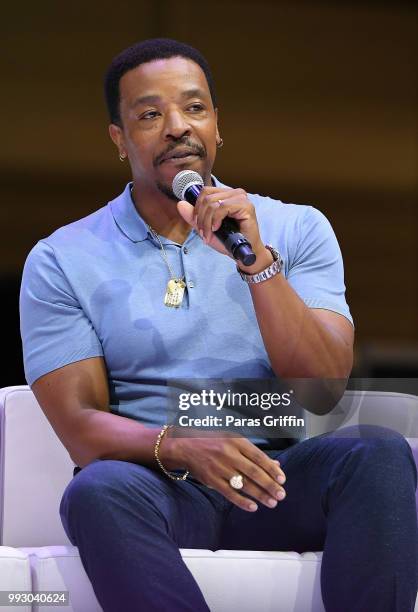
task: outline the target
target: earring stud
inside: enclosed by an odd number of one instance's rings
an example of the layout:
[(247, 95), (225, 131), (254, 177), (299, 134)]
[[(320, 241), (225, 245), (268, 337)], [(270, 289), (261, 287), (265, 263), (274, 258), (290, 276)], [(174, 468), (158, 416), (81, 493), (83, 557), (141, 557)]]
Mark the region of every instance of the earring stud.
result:
[(119, 154), (119, 160), (122, 162), (124, 162), (126, 158), (126, 156), (125, 156), (120, 153)]
[(224, 143), (223, 139), (221, 137), (220, 139), (217, 143), (217, 147), (219, 148), (223, 148), (222, 147)]

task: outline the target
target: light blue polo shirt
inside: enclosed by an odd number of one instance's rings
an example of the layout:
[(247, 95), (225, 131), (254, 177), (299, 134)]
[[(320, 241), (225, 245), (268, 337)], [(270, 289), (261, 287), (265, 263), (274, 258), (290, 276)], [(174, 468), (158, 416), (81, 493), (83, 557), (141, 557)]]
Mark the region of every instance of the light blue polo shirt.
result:
[[(150, 234), (131, 200), (129, 183), (122, 194), (89, 216), (61, 228), (37, 243), (28, 256), (24, 269), (20, 297), (21, 328), (25, 373), (29, 385), (45, 374), (70, 363), (103, 355), (107, 366), (112, 412), (135, 419), (150, 426), (160, 426), (166, 422), (166, 380), (174, 378), (274, 378), (258, 326), (249, 289), (237, 273), (234, 261), (206, 246), (193, 229), (182, 246), (161, 237), (175, 275), (186, 279), (187, 289), (181, 308), (169, 308), (163, 304), (169, 274), (158, 243)], [(342, 257), (334, 232), (323, 214), (311, 206), (289, 204), (251, 193), (249, 198), (255, 206), (262, 239), (277, 248), (284, 260), (284, 273), (290, 284), (309, 307), (333, 310), (352, 321), (346, 301)], [(224, 186), (215, 179), (216, 186)]]

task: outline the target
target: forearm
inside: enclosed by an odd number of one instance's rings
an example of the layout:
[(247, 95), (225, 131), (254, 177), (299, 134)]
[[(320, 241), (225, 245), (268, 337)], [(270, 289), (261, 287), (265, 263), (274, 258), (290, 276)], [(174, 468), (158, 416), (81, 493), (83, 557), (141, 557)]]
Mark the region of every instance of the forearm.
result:
[[(96, 459), (112, 459), (132, 462), (158, 468), (154, 455), (155, 444), (162, 427), (152, 428), (148, 427), (132, 419), (105, 411), (86, 407), (81, 411), (74, 424), (78, 435), (71, 436), (73, 443), (66, 445), (72, 458), (77, 465), (84, 467)], [(177, 439), (167, 433), (160, 443), (159, 456), (166, 469), (171, 470), (184, 467), (175, 450)]]
[[(281, 273), (263, 282), (249, 285), (261, 334), (273, 368), (278, 376), (297, 378), (347, 378), (351, 370), (353, 331), (349, 323), (342, 316), (319, 309), (315, 311), (307, 307)], [(177, 204), (180, 215), (203, 236), (207, 245), (226, 255), (230, 255), (214, 234), (220, 227), (223, 220), (229, 216), (238, 222), (240, 231), (249, 241), (256, 256), (256, 263), (248, 267), (239, 264), (242, 271), (250, 275), (260, 273), (273, 263), (272, 253), (265, 247), (260, 235), (255, 206), (244, 190), (215, 187), (203, 187), (194, 208), (183, 200)], [(307, 232), (316, 232), (314, 237), (322, 254), (327, 256), (328, 251), (338, 258), (340, 253), (331, 229), (324, 226), (324, 221), (316, 212), (316, 221), (305, 227)], [(315, 223), (321, 225), (322, 231), (315, 230)]]
[(326, 327), (304, 303), (281, 274), (265, 282), (251, 286), (251, 293), (258, 322), (265, 346), (275, 373), (283, 377), (304, 378), (302, 377), (345, 378), (350, 374), (352, 361), (350, 348), (336, 332)]
[[(317, 316), (314, 309), (308, 308), (281, 273), (266, 281), (249, 286), (261, 334), (274, 371), (278, 376), (292, 378), (348, 378), (352, 365), (352, 348), (337, 330), (329, 327)], [(271, 254), (261, 253), (258, 265), (267, 266), (271, 263)], [(253, 270), (246, 268), (246, 273), (253, 273), (260, 270)]]

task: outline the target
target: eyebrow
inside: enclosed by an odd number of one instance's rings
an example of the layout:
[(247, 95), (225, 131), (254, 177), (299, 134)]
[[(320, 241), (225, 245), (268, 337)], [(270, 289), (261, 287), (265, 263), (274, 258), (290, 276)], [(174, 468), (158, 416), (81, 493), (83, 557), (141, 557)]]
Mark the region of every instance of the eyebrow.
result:
[[(132, 105), (132, 109), (140, 105), (153, 104), (158, 103), (161, 99), (160, 95), (154, 94), (150, 94), (152, 95), (147, 95), (136, 98)], [(194, 88), (192, 89), (186, 90), (181, 93), (181, 99), (188, 99), (194, 97), (205, 98), (205, 93), (202, 89), (198, 88)]]

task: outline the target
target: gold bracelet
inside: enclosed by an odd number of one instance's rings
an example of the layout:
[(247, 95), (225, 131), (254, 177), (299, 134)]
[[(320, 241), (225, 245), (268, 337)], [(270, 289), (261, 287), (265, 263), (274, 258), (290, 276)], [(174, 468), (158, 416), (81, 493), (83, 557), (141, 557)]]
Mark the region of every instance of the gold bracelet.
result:
[(170, 478), (174, 480), (185, 480), (189, 474), (188, 469), (182, 476), (178, 476), (173, 474), (167, 470), (163, 465), (159, 457), (159, 448), (162, 440), (164, 436), (170, 427), (173, 427), (173, 425), (164, 425), (162, 429), (158, 435), (157, 438), (154, 450), (154, 455), (157, 462), (162, 471)]

